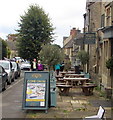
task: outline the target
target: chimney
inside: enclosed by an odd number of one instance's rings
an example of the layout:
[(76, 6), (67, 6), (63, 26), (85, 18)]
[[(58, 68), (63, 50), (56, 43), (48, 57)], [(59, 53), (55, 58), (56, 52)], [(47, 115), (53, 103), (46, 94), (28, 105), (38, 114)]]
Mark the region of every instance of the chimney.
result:
[(70, 34), (72, 37), (73, 38), (76, 36), (77, 32), (76, 28), (74, 28), (70, 30)]

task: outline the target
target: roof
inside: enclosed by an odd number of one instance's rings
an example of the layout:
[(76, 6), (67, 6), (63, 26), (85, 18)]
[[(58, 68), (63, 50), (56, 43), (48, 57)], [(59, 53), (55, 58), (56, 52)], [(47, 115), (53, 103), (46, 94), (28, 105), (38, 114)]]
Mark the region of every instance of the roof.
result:
[(63, 47), (66, 48), (72, 48), (73, 46), (74, 40), (72, 39)]

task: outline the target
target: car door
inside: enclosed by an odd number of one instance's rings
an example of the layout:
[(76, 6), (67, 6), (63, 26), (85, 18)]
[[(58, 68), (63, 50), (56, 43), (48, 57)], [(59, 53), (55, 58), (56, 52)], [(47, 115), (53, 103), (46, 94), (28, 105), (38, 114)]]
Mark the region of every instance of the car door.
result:
[(14, 69), (12, 64), (11, 61), (9, 66), (11, 67), (9, 67), (11, 76), (12, 81), (14, 81)]
[(8, 78), (7, 74), (3, 67), (2, 68), (2, 88), (5, 89), (5, 86), (7, 82)]
[(2, 67), (0, 65), (0, 93), (2, 90)]

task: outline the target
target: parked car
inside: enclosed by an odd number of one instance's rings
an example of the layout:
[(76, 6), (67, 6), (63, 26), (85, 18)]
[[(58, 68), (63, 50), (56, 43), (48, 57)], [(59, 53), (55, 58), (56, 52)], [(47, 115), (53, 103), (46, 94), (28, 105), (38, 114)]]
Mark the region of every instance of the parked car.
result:
[(27, 60), (26, 62), (22, 62), (20, 66), (21, 70), (30, 70), (31, 69), (31, 65)]
[(0, 60), (0, 65), (4, 68), (8, 75), (8, 79), (7, 83), (10, 84), (11, 84), (12, 81), (14, 81), (14, 75), (13, 77), (14, 71), (14, 69), (12, 67), (12, 63), (10, 61), (6, 60)]
[(11, 61), (13, 69), (14, 69), (14, 74), (13, 75), (16, 80), (19, 76), (20, 77), (21, 70), (19, 66), (19, 64), (14, 61)]
[(0, 93), (1, 91), (6, 89), (8, 79), (8, 75), (4, 68), (1, 66), (0, 67)]
[(19, 64), (17, 62), (17, 67), (18, 73), (18, 77), (20, 77), (21, 73), (21, 69)]

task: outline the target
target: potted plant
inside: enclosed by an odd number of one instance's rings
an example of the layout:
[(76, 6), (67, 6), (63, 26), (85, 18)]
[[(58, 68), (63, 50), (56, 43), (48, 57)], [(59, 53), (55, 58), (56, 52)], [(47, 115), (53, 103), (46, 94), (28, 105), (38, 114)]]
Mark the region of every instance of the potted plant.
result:
[(106, 62), (106, 67), (109, 69), (113, 69), (113, 57), (109, 58)]

